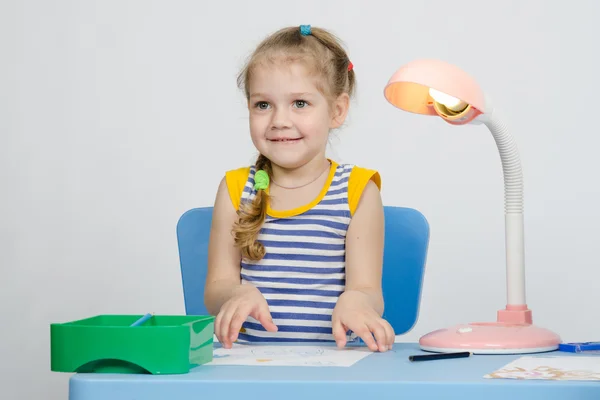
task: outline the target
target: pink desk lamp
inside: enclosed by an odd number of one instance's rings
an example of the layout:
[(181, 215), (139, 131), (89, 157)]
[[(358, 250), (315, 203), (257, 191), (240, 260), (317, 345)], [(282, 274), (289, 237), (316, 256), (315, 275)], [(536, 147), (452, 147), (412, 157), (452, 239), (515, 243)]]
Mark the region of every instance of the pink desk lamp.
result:
[(419, 342), (422, 350), (436, 352), (470, 351), (475, 354), (511, 354), (534, 353), (556, 350), (561, 340), (557, 334), (532, 324), (532, 314), (526, 305), (525, 292), (523, 200), (523, 182), (520, 160), (516, 144), (498, 114), (473, 78), (457, 67), (438, 60), (416, 60), (402, 67), (392, 76), (384, 90), (385, 97), (392, 105), (409, 112), (433, 116), (437, 115), (452, 125), (475, 124), (484, 124), (492, 133), (500, 154), (504, 177), (505, 193), (505, 220), (507, 299), (506, 309), (497, 311), (497, 322), (473, 322), (431, 332), (422, 337)]

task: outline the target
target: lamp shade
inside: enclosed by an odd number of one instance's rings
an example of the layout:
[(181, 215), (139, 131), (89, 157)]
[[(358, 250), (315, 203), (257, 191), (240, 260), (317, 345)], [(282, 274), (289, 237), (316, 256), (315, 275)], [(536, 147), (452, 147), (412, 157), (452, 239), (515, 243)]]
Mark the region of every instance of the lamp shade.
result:
[(485, 95), (475, 80), (469, 75), (458, 67), (440, 60), (430, 59), (419, 59), (406, 64), (397, 70), (392, 76), (385, 87), (384, 92), (385, 98), (394, 106), (409, 112), (426, 115), (439, 115), (432, 105), (433, 100), (430, 94), (430, 88), (461, 100), (478, 110), (481, 114), (485, 112)]

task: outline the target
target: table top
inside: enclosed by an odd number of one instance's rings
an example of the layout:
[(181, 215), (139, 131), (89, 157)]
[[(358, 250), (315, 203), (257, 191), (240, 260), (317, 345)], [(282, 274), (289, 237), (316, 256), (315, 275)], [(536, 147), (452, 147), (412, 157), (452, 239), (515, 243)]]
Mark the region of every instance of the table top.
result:
[[(520, 399), (543, 398), (547, 400), (569, 399), (586, 400), (600, 400), (600, 382), (586, 381), (568, 381), (489, 379), (482, 377), (521, 357), (517, 355), (474, 355), (468, 358), (415, 362), (408, 361), (409, 354), (427, 354), (420, 351), (417, 344), (407, 343), (396, 343), (393, 350), (383, 353), (373, 353), (349, 367), (214, 366), (210, 365), (198, 366), (187, 374), (177, 375), (83, 374), (76, 374), (70, 378), (70, 400), (121, 400), (138, 398), (149, 400), (165, 400), (216, 396), (220, 399), (303, 400), (330, 400), (340, 398), (346, 400), (374, 398), (379, 400), (405, 398), (424, 398), (505, 400), (510, 396)], [(561, 356), (574, 356), (570, 353), (552, 352), (544, 355)]]

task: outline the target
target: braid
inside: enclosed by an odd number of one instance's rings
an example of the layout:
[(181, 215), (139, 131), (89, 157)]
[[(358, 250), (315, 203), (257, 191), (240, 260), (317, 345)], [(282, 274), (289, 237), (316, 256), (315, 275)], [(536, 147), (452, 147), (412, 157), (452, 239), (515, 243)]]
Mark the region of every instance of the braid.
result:
[[(265, 249), (262, 243), (257, 240), (258, 235), (266, 217), (267, 206), (268, 202), (268, 196), (265, 190), (258, 190), (252, 202), (241, 202), (238, 212), (239, 218), (233, 229), (235, 246), (241, 249), (242, 256), (250, 260), (259, 260), (263, 258), (265, 253)], [(255, 164), (256, 171), (263, 170), (272, 178), (271, 162), (263, 154), (259, 155)]]

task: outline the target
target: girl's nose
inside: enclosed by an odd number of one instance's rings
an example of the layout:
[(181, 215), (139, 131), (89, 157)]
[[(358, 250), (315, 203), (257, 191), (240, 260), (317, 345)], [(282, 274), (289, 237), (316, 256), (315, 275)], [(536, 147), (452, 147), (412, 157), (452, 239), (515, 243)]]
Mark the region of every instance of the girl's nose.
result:
[(273, 115), (271, 124), (273, 129), (281, 129), (290, 128), (292, 125), (288, 110), (282, 109), (276, 109)]

